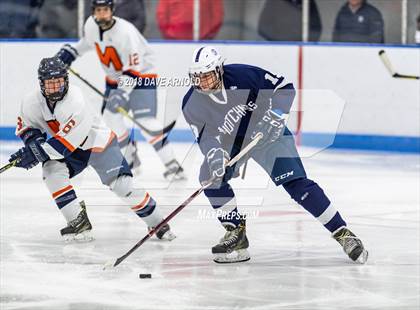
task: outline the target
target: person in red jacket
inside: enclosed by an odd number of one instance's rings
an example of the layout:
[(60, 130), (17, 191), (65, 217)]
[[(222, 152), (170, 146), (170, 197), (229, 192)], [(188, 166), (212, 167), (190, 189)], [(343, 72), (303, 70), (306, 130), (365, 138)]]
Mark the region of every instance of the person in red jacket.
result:
[[(166, 39), (187, 40), (193, 39), (194, 1), (192, 0), (165, 0), (159, 2), (157, 9), (157, 19), (159, 27), (163, 37)], [(217, 34), (223, 22), (223, 16), (224, 12), (223, 7), (223, 0), (200, 0), (200, 39), (213, 39)]]

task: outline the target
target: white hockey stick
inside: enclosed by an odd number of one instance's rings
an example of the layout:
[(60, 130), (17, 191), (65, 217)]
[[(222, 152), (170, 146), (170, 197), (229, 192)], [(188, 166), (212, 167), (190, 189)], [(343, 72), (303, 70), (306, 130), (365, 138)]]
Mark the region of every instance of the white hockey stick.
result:
[(391, 63), (384, 50), (380, 50), (378, 54), (382, 61), (385, 66), (390, 73), (392, 77), (396, 78), (413, 79), (420, 79), (420, 77), (419, 76), (409, 75), (405, 75), (397, 73), (394, 69)]

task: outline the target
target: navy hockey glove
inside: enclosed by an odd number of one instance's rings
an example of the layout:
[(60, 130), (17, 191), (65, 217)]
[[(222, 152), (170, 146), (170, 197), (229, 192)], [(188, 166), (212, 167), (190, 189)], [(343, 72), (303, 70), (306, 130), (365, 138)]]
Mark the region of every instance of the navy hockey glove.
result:
[(279, 115), (271, 110), (267, 110), (262, 119), (258, 122), (252, 135), (253, 139), (259, 132), (263, 134), (262, 139), (258, 142), (257, 147), (262, 148), (275, 141), (283, 134), (285, 127), (285, 120)]
[(45, 140), (47, 136), (46, 135), (46, 134), (41, 132), (39, 129), (33, 128), (29, 128), (21, 134), (20, 137), (24, 143), (25, 145), (25, 146), (34, 140), (39, 139), (37, 138), (42, 138)]
[(45, 151), (42, 146), (46, 141), (44, 137), (39, 137), (35, 139), (27, 144), (27, 145), (33, 154), (39, 162), (43, 163), (49, 160), (50, 160), (50, 158), (48, 154)]
[(68, 44), (65, 44), (59, 51), (56, 55), (56, 57), (60, 58), (67, 67), (71, 66), (72, 62), (76, 59), (77, 55), (77, 51), (72, 47)]
[(111, 91), (106, 103), (106, 109), (113, 113), (118, 113), (118, 108), (120, 107), (126, 110), (127, 110), (128, 105), (129, 101), (129, 96), (127, 92), (121, 89), (116, 89)]
[(24, 168), (28, 170), (36, 166), (39, 162), (33, 154), (28, 147), (23, 147), (18, 151), (10, 156), (9, 162), (13, 162), (13, 161), (17, 160), (17, 163), (14, 165), (17, 167)]
[(44, 162), (50, 159), (48, 155), (44, 150), (41, 145), (46, 142), (44, 137), (39, 137), (34, 139), (25, 146), (15, 153), (10, 156), (9, 163), (17, 159), (16, 167), (24, 168), (28, 170), (36, 166), (40, 162)]

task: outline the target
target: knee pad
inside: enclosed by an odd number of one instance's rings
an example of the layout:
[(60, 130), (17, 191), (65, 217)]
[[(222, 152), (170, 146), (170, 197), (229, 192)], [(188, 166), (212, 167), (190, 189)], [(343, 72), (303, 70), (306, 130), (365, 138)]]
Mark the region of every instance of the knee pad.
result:
[(133, 181), (131, 176), (123, 175), (124, 176), (120, 176), (110, 184), (110, 188), (114, 193), (120, 197), (127, 197), (132, 193), (133, 187)]
[(112, 113), (108, 110), (105, 110), (103, 114), (103, 118), (106, 124), (119, 138), (125, 135), (127, 132), (130, 133), (130, 128), (126, 126), (126, 124), (124, 121), (124, 117), (122, 114), (118, 113)]
[(53, 194), (63, 189), (63, 188), (67, 188), (70, 184), (70, 174), (67, 166), (64, 162), (60, 162), (55, 160), (49, 160), (44, 163), (42, 167), (43, 180), (51, 194)]
[(57, 179), (62, 178), (69, 179), (69, 172), (66, 164), (65, 163), (54, 160), (49, 160), (44, 163), (42, 167), (43, 179), (45, 181), (52, 178)]

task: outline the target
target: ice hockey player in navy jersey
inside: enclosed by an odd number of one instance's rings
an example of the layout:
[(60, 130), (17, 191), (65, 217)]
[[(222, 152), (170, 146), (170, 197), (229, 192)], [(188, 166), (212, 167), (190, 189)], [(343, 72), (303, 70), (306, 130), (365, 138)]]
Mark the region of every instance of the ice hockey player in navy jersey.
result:
[[(194, 84), (183, 98), (183, 115), (194, 133), (201, 151), (205, 157), (200, 170), (199, 180), (203, 185), (212, 178), (217, 180), (204, 192), (210, 203), (217, 212), (218, 218), (226, 230), (226, 235), (211, 249), (216, 263), (242, 262), (250, 259), (248, 251), (249, 244), (246, 234), (246, 218), (238, 212), (233, 190), (229, 183), (230, 178), (239, 176), (239, 168), (247, 159), (252, 159), (264, 169), (276, 186), (282, 186), (294, 200), (317, 219), (327, 229), (343, 248), (345, 253), (355, 262), (363, 263), (367, 261), (368, 253), (360, 239), (349, 230), (346, 223), (317, 183), (307, 178), (305, 170), (296, 149), (293, 136), (286, 126), (286, 120), (295, 96), (295, 90), (293, 84), (286, 81), (284, 77), (275, 75), (258, 67), (242, 64), (225, 65), (222, 57), (216, 49), (208, 46), (199, 48), (194, 51), (189, 73)], [(257, 133), (262, 133), (263, 137), (245, 160), (241, 161), (232, 167), (226, 167), (226, 163), (254, 138)]]

